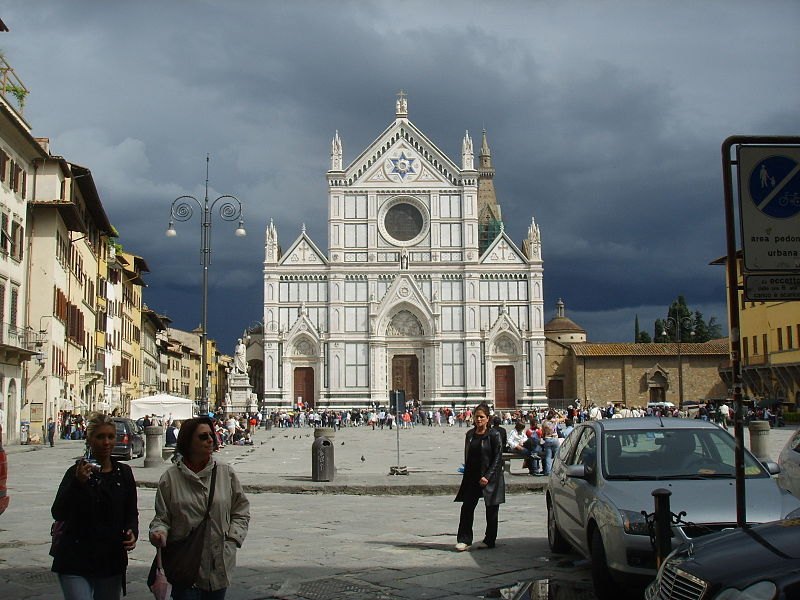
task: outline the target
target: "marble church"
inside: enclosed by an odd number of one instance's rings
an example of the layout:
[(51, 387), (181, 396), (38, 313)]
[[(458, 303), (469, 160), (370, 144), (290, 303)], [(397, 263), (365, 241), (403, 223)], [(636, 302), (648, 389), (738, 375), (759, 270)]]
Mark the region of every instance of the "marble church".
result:
[(277, 229), (271, 222), (266, 233), (264, 273), (263, 350), (263, 404), (267, 411), (297, 407), (321, 409), (387, 405), (390, 390), (404, 390), (407, 398), (428, 407), (473, 405), (483, 400), (499, 408), (526, 408), (546, 402), (543, 278), (540, 231), (533, 218), (521, 246), (514, 243), (505, 230), (494, 187), (494, 169), (485, 131), (476, 160), (469, 131), (463, 137), (460, 163), (447, 156), (408, 119), (408, 99), (401, 92), (395, 104), (395, 118), (371, 145), (348, 164), (338, 130), (332, 139), (328, 185), (328, 246), (325, 251), (304, 229), (290, 244), (280, 243)]

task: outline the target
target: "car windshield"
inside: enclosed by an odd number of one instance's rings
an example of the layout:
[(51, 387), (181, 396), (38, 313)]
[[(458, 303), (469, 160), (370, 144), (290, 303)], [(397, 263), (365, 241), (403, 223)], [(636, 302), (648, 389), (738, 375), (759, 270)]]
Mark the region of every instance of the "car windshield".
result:
[[(735, 439), (722, 429), (664, 429), (652, 430), (606, 431), (603, 436), (603, 472), (606, 479), (651, 480), (681, 478), (694, 479), (735, 478)], [(749, 453), (745, 453), (745, 477), (769, 477), (768, 473)]]

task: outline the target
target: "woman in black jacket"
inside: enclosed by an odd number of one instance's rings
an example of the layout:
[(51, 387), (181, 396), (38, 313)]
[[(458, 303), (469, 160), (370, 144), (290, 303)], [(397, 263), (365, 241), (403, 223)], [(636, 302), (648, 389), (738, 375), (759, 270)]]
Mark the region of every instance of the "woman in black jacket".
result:
[[(499, 505), (505, 502), (505, 490), (503, 472), (503, 444), (499, 431), (489, 426), (489, 407), (482, 403), (473, 410), (474, 427), (466, 433), (465, 450), (465, 467), (462, 482), (455, 501), (462, 502), (456, 548), (457, 552), (466, 550), (471, 547), (477, 549), (494, 548), (497, 536)], [(478, 501), (482, 496), (486, 506), (486, 531), (482, 541), (472, 545), (474, 512)]]
[(52, 553), (54, 558), (51, 570), (57, 573), (65, 600), (118, 600), (124, 591), (127, 554), (135, 547), (138, 536), (138, 514), (135, 481), (130, 467), (111, 458), (116, 438), (116, 424), (108, 415), (96, 414), (90, 419), (87, 429), (87, 445), (92, 455), (78, 461), (65, 472), (51, 510), (55, 520)]

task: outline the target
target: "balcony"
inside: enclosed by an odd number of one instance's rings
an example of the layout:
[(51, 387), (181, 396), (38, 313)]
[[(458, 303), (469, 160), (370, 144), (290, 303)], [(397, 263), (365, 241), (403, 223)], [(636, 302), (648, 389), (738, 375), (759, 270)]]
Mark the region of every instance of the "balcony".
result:
[(37, 353), (37, 343), (40, 347), (42, 341), (40, 333), (30, 328), (24, 328), (6, 323), (0, 323), (0, 358), (5, 358), (6, 362), (18, 364), (29, 359)]
[(25, 101), (29, 91), (2, 54), (0, 52), (0, 93), (7, 104), (13, 108), (20, 116), (23, 116)]

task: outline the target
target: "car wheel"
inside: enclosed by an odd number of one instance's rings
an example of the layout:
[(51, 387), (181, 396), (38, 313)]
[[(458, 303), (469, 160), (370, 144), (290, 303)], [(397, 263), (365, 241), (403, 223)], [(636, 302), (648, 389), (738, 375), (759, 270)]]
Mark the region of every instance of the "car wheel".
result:
[(590, 552), (591, 552), (591, 570), (594, 589), (596, 597), (600, 600), (612, 600), (619, 597), (619, 590), (617, 585), (610, 574), (606, 558), (606, 554), (601, 535), (597, 528), (592, 532)]
[(131, 446), (123, 456), (124, 460), (128, 461), (132, 460), (133, 456), (133, 451)]
[(549, 499), (547, 505), (547, 527), (548, 541), (550, 549), (553, 553), (560, 554), (568, 553), (572, 548), (569, 543), (560, 531), (555, 518), (554, 510)]

